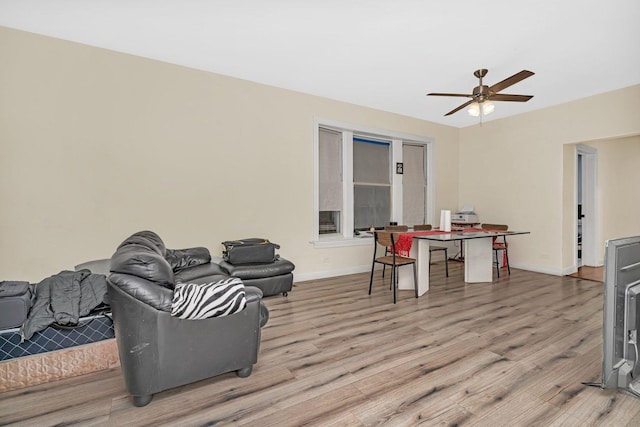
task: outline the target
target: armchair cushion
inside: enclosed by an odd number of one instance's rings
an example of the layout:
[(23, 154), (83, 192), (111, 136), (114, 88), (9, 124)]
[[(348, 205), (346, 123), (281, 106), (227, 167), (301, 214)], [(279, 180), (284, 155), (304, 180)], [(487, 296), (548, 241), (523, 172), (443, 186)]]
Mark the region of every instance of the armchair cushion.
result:
[(175, 283), (210, 283), (230, 276), (227, 271), (223, 269), (217, 264), (213, 262), (202, 264), (180, 270), (174, 273)]
[(244, 280), (251, 279), (262, 278), (278, 276), (290, 273), (295, 269), (294, 264), (283, 258), (281, 258), (271, 263), (259, 264), (252, 264), (234, 265), (222, 260), (219, 265), (231, 275), (231, 276), (240, 278)]
[(246, 306), (245, 288), (242, 280), (235, 278), (229, 278), (219, 281), (206, 284), (202, 284), (190, 283), (186, 284), (180, 283), (176, 285), (173, 298), (171, 315), (183, 319), (189, 319), (194, 320), (231, 315), (243, 310)]

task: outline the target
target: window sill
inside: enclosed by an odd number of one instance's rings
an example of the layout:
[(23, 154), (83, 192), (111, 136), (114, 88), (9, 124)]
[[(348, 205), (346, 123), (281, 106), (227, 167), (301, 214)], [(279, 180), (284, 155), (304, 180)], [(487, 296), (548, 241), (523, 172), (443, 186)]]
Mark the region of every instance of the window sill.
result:
[(368, 235), (360, 237), (346, 238), (342, 236), (336, 235), (334, 236), (324, 236), (317, 240), (312, 242), (315, 248), (320, 248), (318, 249), (327, 248), (346, 247), (357, 246), (368, 246), (372, 244), (373, 236)]

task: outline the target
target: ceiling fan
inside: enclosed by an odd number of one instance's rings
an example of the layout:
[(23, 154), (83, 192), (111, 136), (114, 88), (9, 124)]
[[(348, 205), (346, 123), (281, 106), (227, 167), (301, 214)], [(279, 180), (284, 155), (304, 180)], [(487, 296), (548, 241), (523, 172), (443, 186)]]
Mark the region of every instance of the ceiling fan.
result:
[(491, 113), (494, 107), (492, 101), (526, 102), (534, 96), (530, 95), (523, 95), (501, 94), (498, 92), (527, 78), (535, 74), (533, 72), (526, 70), (521, 71), (489, 87), (483, 84), (483, 77), (485, 77), (488, 71), (487, 69), (479, 69), (473, 73), (479, 80), (479, 85), (474, 88), (471, 94), (439, 93), (428, 93), (427, 96), (447, 96), (472, 98), (470, 100), (444, 115), (446, 116), (450, 115), (470, 105), (469, 113), (473, 116), (479, 116), (481, 110), (484, 115)]

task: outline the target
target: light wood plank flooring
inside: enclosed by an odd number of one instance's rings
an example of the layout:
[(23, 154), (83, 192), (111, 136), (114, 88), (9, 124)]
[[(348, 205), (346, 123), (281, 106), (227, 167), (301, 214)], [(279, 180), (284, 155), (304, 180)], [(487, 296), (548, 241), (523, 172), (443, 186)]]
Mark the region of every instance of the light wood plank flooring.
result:
[(573, 277), (589, 280), (604, 282), (604, 266), (596, 267), (583, 266), (578, 268), (578, 271), (570, 276)]
[(433, 425), (484, 426), (640, 426), (640, 399), (619, 392), (586, 386), (582, 382), (600, 382), (603, 290), (601, 283), (576, 278), (551, 276), (513, 269), (510, 277), (505, 273), (491, 284), (464, 284), (462, 264), (450, 262), (450, 277), (445, 279), (442, 262), (433, 266), (431, 291), (416, 300), (411, 291), (400, 291), (398, 304), (394, 305), (388, 285), (377, 272), (372, 295), (367, 294), (369, 274), (359, 274), (295, 284), (288, 298), (278, 296), (265, 299), (272, 317), (263, 332), (259, 361), (250, 377), (242, 379), (231, 373), (160, 393), (144, 408), (135, 408), (126, 392), (119, 368), (0, 394), (0, 424), (21, 425), (128, 425), (355, 426), (383, 425), (394, 426)]

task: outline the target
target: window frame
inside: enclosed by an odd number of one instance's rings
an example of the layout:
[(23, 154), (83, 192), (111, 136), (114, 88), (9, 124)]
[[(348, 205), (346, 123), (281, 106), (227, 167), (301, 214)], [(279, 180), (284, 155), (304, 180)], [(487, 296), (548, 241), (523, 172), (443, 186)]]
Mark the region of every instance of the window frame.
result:
[[(383, 129), (379, 129), (316, 117), (313, 126), (314, 185), (313, 202), (314, 209), (312, 242), (316, 248), (370, 245), (370, 236), (362, 235), (354, 236), (354, 215), (353, 202), (354, 198), (353, 175), (353, 136), (391, 141), (391, 221), (402, 222), (403, 204), (402, 174), (396, 172), (396, 164), (402, 162), (403, 150), (403, 144), (408, 143), (426, 146), (427, 156), (427, 219), (430, 224), (433, 220), (435, 211), (434, 202), (435, 198), (434, 163), (434, 149), (435, 141), (431, 138)], [(320, 234), (319, 217), (319, 131), (321, 127), (342, 133), (342, 139), (343, 211), (341, 216), (341, 233)]]

